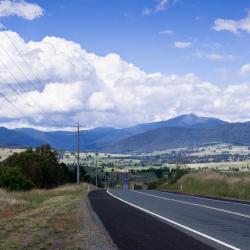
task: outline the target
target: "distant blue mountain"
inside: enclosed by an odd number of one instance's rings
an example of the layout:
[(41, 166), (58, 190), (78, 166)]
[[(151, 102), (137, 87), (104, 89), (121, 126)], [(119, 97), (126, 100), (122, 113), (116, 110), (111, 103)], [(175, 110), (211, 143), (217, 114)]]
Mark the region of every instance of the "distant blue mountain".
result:
[(197, 116), (194, 114), (185, 114), (187, 115), (183, 115), (164, 121), (162, 121), (150, 123), (141, 124), (128, 128), (127, 130), (132, 132), (133, 134), (142, 133), (151, 130), (163, 127), (176, 127), (193, 128), (197, 128), (213, 126), (225, 124), (227, 124), (228, 123), (219, 119), (207, 117), (201, 117)]
[[(146, 149), (148, 150), (157, 148), (170, 147), (178, 145), (181, 146), (182, 141), (176, 143), (179, 139), (178, 134), (187, 134), (185, 138), (189, 138), (187, 135), (192, 134), (196, 131), (201, 131), (205, 134), (212, 130), (219, 127), (220, 134), (226, 131), (220, 128), (228, 129), (229, 123), (215, 118), (203, 117), (199, 117), (193, 114), (186, 115), (182, 115), (175, 118), (164, 121), (141, 124), (127, 128), (120, 129), (109, 127), (98, 128), (87, 130), (82, 130), (80, 134), (80, 140), (81, 150), (90, 151), (97, 151), (106, 150), (123, 152), (137, 150), (138, 148), (137, 142), (138, 143), (146, 144), (143, 147), (139, 146), (140, 150)], [(76, 150), (76, 132), (64, 131), (45, 132), (29, 128), (12, 129), (0, 128), (0, 146), (5, 147), (10, 146), (29, 147), (27, 146), (35, 147), (47, 143), (57, 149), (72, 150)], [(234, 123), (235, 128), (240, 128), (234, 133), (235, 139), (235, 143), (240, 143), (243, 141), (236, 139), (238, 135), (240, 139), (243, 133), (248, 133), (246, 128), (246, 126), (250, 128), (250, 123)], [(192, 145), (192, 140), (196, 144), (205, 140), (206, 136), (200, 134), (200, 139), (188, 139)], [(158, 138), (155, 142), (149, 143), (146, 138), (150, 138), (154, 140), (151, 135)], [(170, 133), (170, 130), (175, 136), (168, 140), (166, 136)], [(223, 136), (217, 134), (213, 139), (214, 140), (217, 135), (217, 138), (223, 141)], [(161, 138), (166, 138), (167, 143), (159, 139)]]
[(6, 146), (15, 147), (13, 146), (21, 147), (19, 146), (26, 147), (34, 147), (43, 143), (43, 140), (35, 139), (31, 137), (33, 136), (26, 135), (17, 131), (8, 129), (3, 127), (0, 127), (0, 146), (3, 147), (8, 147)]
[(246, 124), (242, 123), (228, 123), (220, 125), (196, 128), (192, 127), (164, 127), (144, 132), (119, 141), (108, 147), (103, 151), (118, 153), (141, 152), (151, 152), (157, 150), (161, 150), (182, 147), (193, 147), (200, 146), (205, 144), (222, 143), (227, 143), (235, 145), (241, 145), (250, 146), (250, 126)]
[[(63, 131), (45, 132), (33, 129), (27, 128), (20, 128), (22, 129), (8, 130), (16, 133), (21, 135), (27, 139), (25, 143), (29, 145), (29, 140), (33, 144), (29, 146), (39, 145), (42, 143), (48, 143), (53, 147), (59, 149), (75, 150), (76, 148), (77, 137), (77, 132)], [(80, 140), (81, 150), (92, 151), (97, 151), (115, 142), (128, 137), (132, 135), (132, 134), (125, 130), (112, 128), (96, 128), (89, 130), (82, 130), (80, 133)], [(16, 139), (12, 138), (13, 144)], [(1, 136), (0, 137), (0, 141), (2, 141)], [(5, 143), (1, 143), (2, 146)], [(14, 144), (17, 145), (17, 143)]]

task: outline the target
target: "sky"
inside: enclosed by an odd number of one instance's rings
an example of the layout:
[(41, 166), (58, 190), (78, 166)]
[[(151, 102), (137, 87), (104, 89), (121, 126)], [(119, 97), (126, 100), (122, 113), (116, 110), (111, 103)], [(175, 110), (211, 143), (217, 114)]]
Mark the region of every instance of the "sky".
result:
[(250, 120), (250, 0), (227, 1), (195, 0), (40, 0), (0, 0), (0, 125), (11, 128), (22, 127), (32, 127), (45, 130), (62, 129), (69, 129), (79, 123), (86, 128), (110, 126), (115, 127), (125, 127), (141, 123), (165, 120), (182, 114), (193, 113), (202, 116), (210, 116), (234, 122)]

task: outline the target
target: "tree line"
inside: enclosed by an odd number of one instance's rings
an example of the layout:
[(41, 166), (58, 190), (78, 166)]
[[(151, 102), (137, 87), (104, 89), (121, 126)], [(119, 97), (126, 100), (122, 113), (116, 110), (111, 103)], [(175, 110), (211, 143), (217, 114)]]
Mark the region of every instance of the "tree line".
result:
[[(76, 181), (76, 167), (70, 168), (63, 163), (60, 163), (58, 160), (57, 153), (48, 145), (43, 145), (34, 149), (30, 148), (25, 151), (21, 153), (15, 153), (9, 157), (0, 164), (0, 187), (6, 188), (10, 190), (29, 190), (33, 188), (51, 188), (67, 183), (72, 183)], [(80, 177), (81, 181), (86, 181), (90, 182), (91, 178), (87, 174), (82, 166), (80, 169)]]

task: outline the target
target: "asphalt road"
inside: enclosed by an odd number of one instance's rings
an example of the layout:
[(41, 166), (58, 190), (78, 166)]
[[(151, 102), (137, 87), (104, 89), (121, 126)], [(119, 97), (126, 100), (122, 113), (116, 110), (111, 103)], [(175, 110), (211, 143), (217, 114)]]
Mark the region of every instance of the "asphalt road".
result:
[[(186, 249), (193, 249), (186, 245), (182, 239), (183, 235), (188, 236), (216, 249), (250, 249), (250, 205), (227, 201), (209, 199), (198, 197), (165, 192), (144, 190), (140, 191), (110, 190), (109, 192), (110, 196), (117, 199), (117, 203), (121, 202), (134, 208), (141, 212), (144, 216), (153, 218), (163, 222), (171, 228), (183, 233), (179, 244), (186, 246)], [(119, 209), (114, 209), (112, 213), (119, 213)], [(170, 238), (166, 232), (165, 236), (166, 240)], [(152, 233), (154, 237), (157, 233), (153, 231)], [(174, 249), (180, 249), (178, 246)], [(134, 230), (131, 228), (127, 230)]]
[[(164, 250), (173, 249), (184, 250), (188, 249), (195, 250), (207, 250), (212, 249), (211, 247), (175, 228), (160, 220), (125, 203), (110, 195), (104, 190), (96, 190), (89, 193), (89, 197), (90, 203), (93, 209), (110, 235), (117, 247), (122, 250)], [(116, 195), (127, 196), (127, 198), (138, 194), (134, 193), (113, 191)], [(141, 195), (140, 198), (145, 199)]]

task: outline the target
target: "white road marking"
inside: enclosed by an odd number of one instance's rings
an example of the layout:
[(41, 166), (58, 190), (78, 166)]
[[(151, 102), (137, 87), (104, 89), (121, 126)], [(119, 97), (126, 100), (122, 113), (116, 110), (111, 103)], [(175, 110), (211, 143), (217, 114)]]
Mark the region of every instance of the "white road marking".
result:
[(110, 190), (107, 190), (107, 193), (113, 197), (129, 205), (147, 213), (175, 225), (189, 231), (199, 235), (205, 238), (215, 242), (228, 248), (235, 250), (240, 250), (240, 248), (238, 248), (227, 243), (217, 239), (205, 234), (191, 228), (179, 223), (169, 219), (160, 215), (143, 208), (134, 204), (124, 200), (117, 196), (116, 196), (108, 191)]
[(205, 208), (222, 212), (238, 216), (250, 219), (250, 215), (240, 213), (229, 210), (227, 210), (219, 208), (199, 204), (185, 201), (183, 201), (171, 198), (164, 197), (155, 195), (133, 190), (133, 192), (134, 192), (149, 196), (161, 199), (172, 201), (184, 204), (186, 204), (201, 207)]
[(250, 207), (250, 204), (243, 203), (231, 201), (223, 200), (215, 199), (211, 198), (199, 197), (194, 195), (188, 194), (174, 193), (157, 190), (154, 190), (154, 192), (156, 192), (172, 194), (180, 195), (186, 197), (193, 197), (193, 198), (205, 200), (212, 201), (225, 203), (229, 203), (237, 205), (248, 206)]

